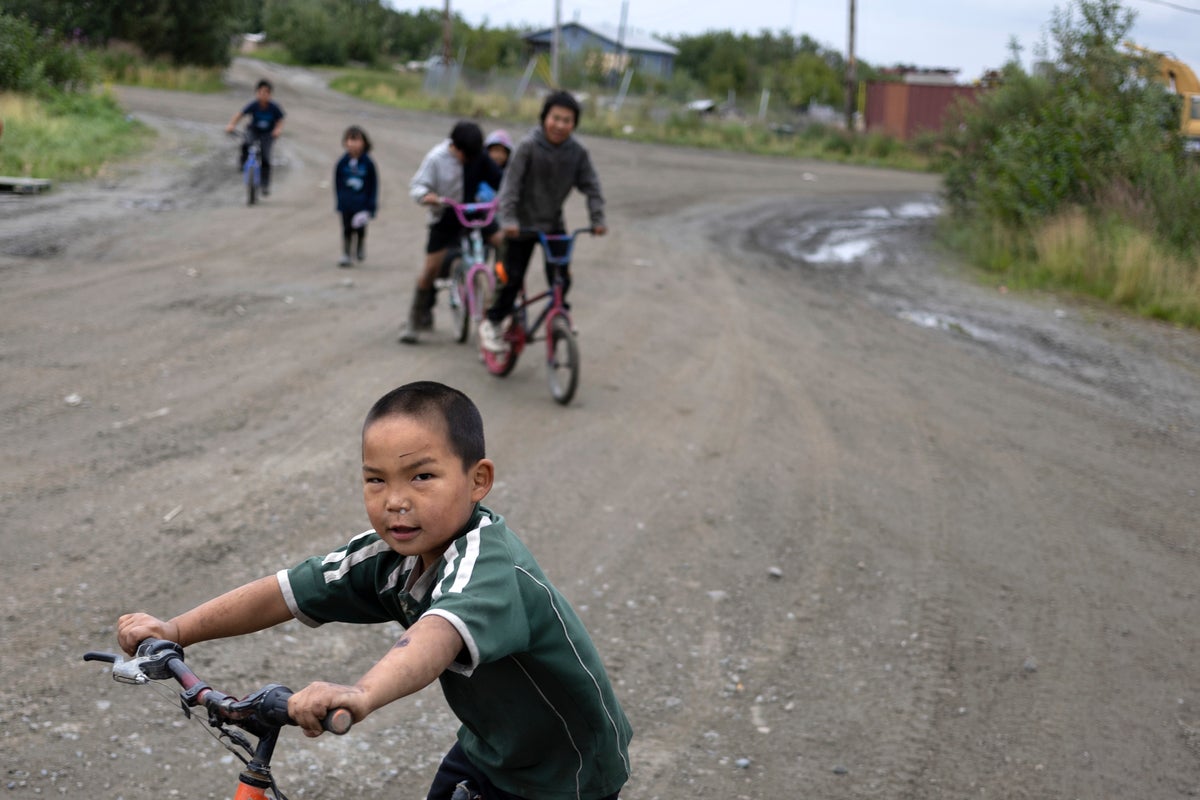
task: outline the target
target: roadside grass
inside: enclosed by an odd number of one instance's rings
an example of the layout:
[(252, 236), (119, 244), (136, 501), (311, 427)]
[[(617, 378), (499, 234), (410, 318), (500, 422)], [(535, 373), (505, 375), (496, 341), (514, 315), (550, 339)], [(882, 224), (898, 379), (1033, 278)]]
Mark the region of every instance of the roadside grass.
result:
[(95, 177), (106, 162), (128, 156), (142, 148), (153, 133), (149, 128), (127, 117), (111, 95), (90, 93), (59, 94), (42, 99), (27, 95), (0, 92), (0, 117), (5, 120), (3, 138), (0, 142), (0, 173), (7, 176), (73, 180)]
[(204, 93), (213, 93), (223, 91), (227, 88), (224, 79), (224, 67), (177, 66), (162, 60), (147, 60), (138, 53), (125, 49), (112, 48), (96, 53), (97, 69), (106, 82), (124, 85), (158, 89)]
[(1090, 297), (1141, 316), (1200, 330), (1200, 258), (1164, 246), (1148, 233), (1118, 218), (1097, 219), (1077, 207), (1054, 217), (1031, 232), (1023, 232), (985, 223), (962, 223), (944, 219), (941, 235), (951, 246), (985, 271), (989, 278), (1013, 289), (1062, 291), (1084, 297)]

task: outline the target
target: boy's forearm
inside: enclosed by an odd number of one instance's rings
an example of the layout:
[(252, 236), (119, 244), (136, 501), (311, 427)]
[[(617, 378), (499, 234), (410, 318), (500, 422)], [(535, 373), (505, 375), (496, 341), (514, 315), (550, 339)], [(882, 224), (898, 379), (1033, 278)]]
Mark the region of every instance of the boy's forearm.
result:
[(224, 594), (174, 618), (170, 622), (178, 628), (179, 644), (186, 646), (204, 641), (240, 635), (264, 629), (294, 618), (285, 601), (276, 576), (264, 577)]
[(418, 691), (431, 683), (452, 663), (464, 646), (463, 640), (456, 629), (445, 619), (439, 616), (426, 616), (417, 621), (397, 642), (388, 653), (357, 682), (356, 687), (366, 693), (372, 711), (395, 700)]

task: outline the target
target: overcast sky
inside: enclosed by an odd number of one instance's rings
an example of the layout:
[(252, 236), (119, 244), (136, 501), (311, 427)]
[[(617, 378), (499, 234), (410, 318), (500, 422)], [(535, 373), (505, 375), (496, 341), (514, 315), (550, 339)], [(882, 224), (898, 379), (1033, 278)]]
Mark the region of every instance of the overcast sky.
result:
[[(1023, 61), (1027, 66), (1035, 45), (1041, 42), (1055, 8), (1067, 8), (1065, 0), (856, 0), (856, 55), (874, 65), (887, 66), (898, 63), (959, 69), (961, 81), (970, 81), (989, 68), (1001, 66), (1008, 58), (1008, 43), (1014, 36), (1024, 48)], [(763, 29), (809, 35), (826, 46), (844, 52), (848, 44), (848, 0), (751, 0), (739, 3), (726, 0), (628, 0), (628, 27), (646, 33), (667, 36), (718, 30), (757, 33)], [(1125, 6), (1138, 14), (1132, 36), (1140, 45), (1174, 53), (1200, 73), (1200, 0), (1126, 0)], [(450, 0), (452, 10), (476, 27), (486, 20), (490, 26), (547, 27), (553, 24), (555, 0)], [(562, 22), (620, 25), (623, 0), (560, 0)], [(386, 0), (397, 10), (444, 9), (444, 0)]]

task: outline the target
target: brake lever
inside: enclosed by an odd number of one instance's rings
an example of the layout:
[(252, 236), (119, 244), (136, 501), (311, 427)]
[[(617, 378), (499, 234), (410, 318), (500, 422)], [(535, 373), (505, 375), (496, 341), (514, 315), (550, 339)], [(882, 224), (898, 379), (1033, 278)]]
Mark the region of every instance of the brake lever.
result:
[(142, 669), (143, 662), (149, 661), (151, 657), (140, 656), (126, 660), (121, 655), (107, 652), (89, 651), (83, 655), (83, 661), (98, 661), (112, 664), (112, 678), (117, 682), (136, 685), (144, 685), (150, 680)]

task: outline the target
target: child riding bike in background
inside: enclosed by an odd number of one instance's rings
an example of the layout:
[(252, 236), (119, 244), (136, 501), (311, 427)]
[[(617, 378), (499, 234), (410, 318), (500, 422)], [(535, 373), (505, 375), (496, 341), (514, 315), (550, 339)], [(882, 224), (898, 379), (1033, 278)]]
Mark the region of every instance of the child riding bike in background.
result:
[(426, 800), (544, 800), (551, 798), (614, 800), (630, 775), (628, 744), (633, 734), (599, 655), (580, 618), (499, 514), (481, 505), (494, 483), (494, 463), (485, 457), (483, 424), (477, 407), (463, 393), (438, 383), (420, 382), (399, 387), (380, 398), (366, 415), (361, 438), (363, 495), (371, 528), (328, 555), (316, 556), (235, 589), (166, 621), (145, 613), (126, 614), (117, 621), (118, 642), (131, 655), (145, 638), (165, 639), (183, 646), (265, 629), (295, 619), (313, 628), (331, 622), (366, 624), (396, 621), (406, 628), (402, 636), (352, 687), (316, 681), (288, 698), (288, 714), (310, 737), (322, 734), (321, 722), (333, 709), (347, 709), (356, 723), (380, 708), (439, 680), (447, 703), (463, 725), (434, 778)]
[[(449, 138), (432, 148), (426, 155), (410, 182), (410, 196), (418, 203), (427, 207), (429, 228), (422, 271), (418, 278), (408, 319), (399, 339), (402, 343), (413, 344), (418, 342), (420, 332), (431, 330), (433, 326), (432, 310), (436, 300), (435, 281), (444, 263), (447, 249), (459, 243), (463, 230), (453, 209), (442, 205), (441, 198), (445, 197), (461, 202), (474, 202), (480, 186), (486, 183), (494, 189), (502, 183), (498, 166), (484, 153), (482, 131), (474, 122), (460, 121), (454, 127)], [(494, 223), (483, 230), (485, 240), (497, 246), (504, 240)]]
[(273, 86), (268, 80), (262, 79), (256, 86), (255, 99), (233, 115), (226, 127), (227, 133), (233, 133), (240, 119), (248, 116), (251, 120), (247, 127), (241, 151), (240, 169), (245, 164), (251, 140), (258, 140), (261, 156), (261, 187), (263, 196), (270, 194), (271, 159), (271, 147), (275, 139), (281, 134), (283, 127), (284, 111), (272, 100)]
[[(517, 145), (505, 170), (499, 196), (499, 215), (502, 231), (508, 239), (505, 266), (507, 279), (480, 325), (479, 331), (481, 346), (494, 352), (503, 352), (507, 346), (503, 339), (503, 323), (510, 314), (523, 285), (528, 264), (539, 239), (535, 236), (521, 234), (522, 230), (549, 233), (565, 233), (562, 206), (573, 187), (586, 195), (592, 233), (603, 236), (606, 232), (602, 189), (587, 150), (572, 135), (580, 117), (580, 105), (569, 92), (559, 91), (548, 96), (541, 111), (540, 126), (534, 129)], [(564, 296), (570, 284), (570, 275), (565, 272)], [(548, 268), (547, 281), (553, 282)]]

